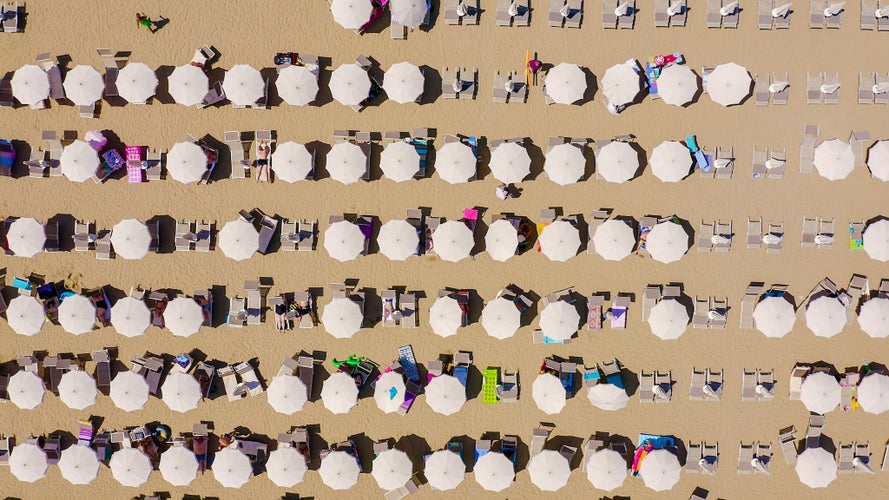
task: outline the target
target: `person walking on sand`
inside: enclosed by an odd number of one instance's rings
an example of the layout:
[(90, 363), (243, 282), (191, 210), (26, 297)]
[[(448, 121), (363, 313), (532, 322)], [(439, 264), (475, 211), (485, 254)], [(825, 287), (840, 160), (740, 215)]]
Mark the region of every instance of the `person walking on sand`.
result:
[(150, 32), (154, 33), (155, 31), (154, 27), (155, 23), (147, 16), (142, 13), (136, 13), (137, 23), (138, 26), (144, 26), (149, 29)]

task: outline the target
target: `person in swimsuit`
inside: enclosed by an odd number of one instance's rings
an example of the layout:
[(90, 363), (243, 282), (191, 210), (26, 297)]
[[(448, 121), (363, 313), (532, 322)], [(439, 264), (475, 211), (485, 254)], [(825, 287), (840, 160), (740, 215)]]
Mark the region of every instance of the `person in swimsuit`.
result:
[(269, 182), (269, 156), (271, 149), (267, 141), (262, 141), (257, 144), (257, 148), (256, 152), (257, 156), (257, 182)]

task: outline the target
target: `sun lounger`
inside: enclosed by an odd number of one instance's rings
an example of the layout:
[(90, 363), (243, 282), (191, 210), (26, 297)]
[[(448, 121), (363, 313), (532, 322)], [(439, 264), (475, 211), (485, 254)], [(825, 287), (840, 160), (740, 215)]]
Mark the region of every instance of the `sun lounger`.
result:
[[(880, 31), (885, 31), (889, 30), (889, 19), (885, 15), (877, 20), (877, 29)], [(881, 11), (885, 13), (889, 7), (889, 2), (886, 2), (886, 0), (879, 0), (878, 4)]]
[(740, 329), (754, 329), (754, 323), (753, 312), (760, 295), (763, 289), (763, 285), (752, 284), (748, 286), (744, 296), (741, 301), (740, 308)]
[(472, 68), (472, 72), (463, 67), (459, 74), (459, 78), (461, 82), (461, 89), (459, 93), (459, 99), (464, 100), (471, 100), (475, 99), (477, 75), (477, 68)]
[(598, 330), (602, 328), (604, 301), (604, 297), (600, 295), (591, 295), (587, 300), (587, 309), (586, 330)]
[(517, 13), (513, 18), (513, 26), (520, 27), (525, 27), (529, 26), (530, 16), (530, 4), (529, 0), (515, 0)]
[(497, 26), (510, 26), (512, 21), (512, 17), (508, 11), (510, 4), (510, 0), (497, 0), (496, 9), (496, 20)]
[(650, 314), (651, 310), (661, 298), (661, 292), (659, 287), (654, 287), (650, 286), (645, 288), (642, 300), (642, 322), (647, 321)]
[(495, 71), (493, 81), (493, 102), (498, 103), (506, 103), (509, 96), (509, 91), (507, 91), (505, 87), (506, 83), (506, 79), (500, 75), (500, 71)]
[(689, 396), (689, 400), (703, 400), (705, 396), (704, 387), (706, 384), (706, 372), (702, 370), (697, 370), (693, 368), (692, 371)]
[(580, 29), (583, 15), (583, 0), (567, 0), (568, 10), (568, 15), (565, 19), (564, 27), (569, 28)]
[(760, 146), (753, 146), (752, 165), (752, 172), (753, 178), (767, 178), (768, 170), (766, 167), (766, 163), (768, 159), (768, 149)]
[[(739, 20), (740, 8), (736, 6), (730, 13), (722, 17), (722, 27), (729, 29), (737, 29)], [(723, 7), (727, 6), (732, 3), (732, 0), (723, 0), (722, 4)]]
[(512, 83), (511, 90), (508, 91), (509, 97), (509, 103), (524, 103), (526, 100), (528, 92), (528, 86), (524, 83), (524, 79), (520, 78), (517, 72), (513, 71), (508, 78)]
[(717, 252), (728, 252), (731, 247), (733, 233), (731, 220), (727, 223), (716, 221), (714, 225), (714, 235), (722, 239), (714, 243), (714, 247)]
[(746, 475), (753, 473), (753, 468), (752, 461), (754, 457), (754, 443), (746, 444), (742, 442), (739, 446), (738, 471), (738, 474), (742, 474)]
[(2, 10), (4, 15), (2, 24), (4, 33), (14, 33), (19, 31), (19, 5), (18, 1), (6, 1), (3, 5)]
[(602, 4), (603, 8), (602, 13), (602, 27), (605, 29), (616, 29), (618, 24), (618, 17), (615, 12), (621, 0), (602, 0)]
[(806, 366), (796, 365), (792, 371), (788, 383), (790, 389), (789, 396), (789, 400), (799, 400), (802, 384), (805, 377), (809, 372), (810, 368)]
[(826, 4), (826, 0), (810, 0), (810, 29), (820, 29), (824, 27), (825, 20), (824, 11)]
[(875, 73), (870, 73), (870, 75), (866, 75), (865, 73), (859, 72), (858, 103), (861, 104), (874, 104), (874, 96), (873, 87), (876, 83), (876, 78)]
[(241, 399), (247, 391), (239, 387), (235, 372), (232, 366), (226, 366), (218, 369), (217, 372), (223, 382), (227, 396), (229, 401), (235, 401)]
[(707, 28), (721, 28), (722, 24), (722, 18), (720, 11), (722, 4), (721, 0), (707, 0), (706, 10)]
[(794, 426), (790, 426), (782, 429), (779, 432), (779, 440), (784, 458), (786, 464), (790, 465), (796, 463), (798, 451), (797, 450), (796, 438), (795, 433), (796, 431)]
[(770, 222), (768, 225), (768, 229), (767, 236), (772, 236), (771, 241), (764, 241), (766, 245), (766, 253), (779, 253), (783, 245), (784, 226), (783, 222), (774, 223)]
[(876, 28), (875, 10), (877, 9), (877, 1), (873, 0), (861, 0), (860, 5), (860, 30), (874, 31)]
[(744, 401), (758, 401), (758, 395), (756, 390), (758, 377), (758, 370), (749, 371), (745, 369), (742, 373), (741, 400)]
[(821, 218), (819, 223), (818, 234), (821, 238), (815, 241), (819, 250), (828, 250), (832, 248), (833, 243), (835, 236), (835, 219), (829, 219)]
[[(882, 104), (884, 105), (889, 104), (889, 92), (883, 92), (879, 93), (874, 93), (874, 104)], [(889, 84), (889, 74), (877, 73), (875, 76), (876, 84), (879, 85)]]
[(697, 249), (701, 252), (709, 252), (713, 249), (714, 224), (701, 221), (697, 236), (698, 242)]
[(817, 231), (818, 222), (816, 218), (812, 218), (803, 216), (802, 228), (801, 245), (803, 247), (815, 247), (815, 238)]
[(654, 403), (655, 395), (653, 390), (654, 384), (654, 373), (645, 373), (643, 370), (639, 375), (640, 384), (639, 389), (640, 403)]
[(805, 441), (805, 448), (808, 449), (821, 447), (821, 438), (825, 421), (825, 416), (812, 414), (809, 418)]
[(654, 23), (655, 27), (669, 27), (670, 17), (667, 12), (669, 5), (669, 0), (654, 0), (653, 8), (654, 18)]
[(754, 79), (754, 85), (755, 107), (764, 107), (768, 106), (771, 94), (769, 92), (768, 88), (769, 84), (766, 78), (761, 78), (757, 75)]
[(442, 98), (447, 99), (456, 99), (458, 96), (458, 92), (454, 90), (454, 85), (457, 79), (457, 68), (449, 69), (448, 67), (444, 67), (441, 72), (442, 80)]
[(767, 177), (770, 179), (783, 179), (786, 168), (786, 151), (785, 147), (780, 150), (773, 148), (769, 148), (769, 159), (774, 161), (778, 165), (771, 168), (766, 169)]
[[(636, 11), (635, 4), (635, 0), (624, 0), (628, 4), (626, 14), (619, 16), (618, 21), (618, 27), (621, 29), (633, 29), (634, 24), (635, 20)], [(619, 3), (624, 3), (620, 0), (619, 0)]]
[(853, 458), (854, 473), (862, 473), (873, 474), (874, 472), (870, 465), (870, 459), (871, 455), (869, 442), (862, 442), (858, 441), (855, 446), (854, 458), (859, 460), (856, 466), (856, 462)]
[(539, 427), (532, 430), (532, 436), (528, 446), (529, 448), (529, 453), (532, 458), (543, 450), (545, 444), (554, 428), (553, 426), (541, 423)]
[(872, 140), (870, 132), (867, 130), (852, 130), (849, 141), (855, 156), (854, 168), (866, 168), (866, 157), (867, 151), (871, 144)]
[[(834, 105), (838, 104), (840, 92), (839, 86), (837, 89), (830, 93), (823, 93), (824, 104)], [(829, 76), (822, 72), (822, 77), (825, 85), (840, 85), (839, 73)]]
[(824, 83), (823, 74), (812, 75), (807, 72), (807, 104), (820, 104), (822, 101), (822, 96), (821, 87)]
[(655, 371), (654, 384), (656, 388), (654, 389), (655, 396), (654, 400), (658, 403), (667, 403), (671, 401), (672, 395), (672, 383), (671, 372), (665, 372)]
[(770, 84), (781, 82), (788, 83), (783, 89), (777, 92), (771, 93), (772, 103), (774, 105), (786, 105), (788, 98), (790, 85), (789, 84), (788, 74), (785, 72), (782, 79), (777, 79), (776, 73), (772, 72), (770, 79)]
[(771, 30), (773, 25), (772, 8), (772, 0), (759, 0), (758, 7), (758, 28), (761, 30)]
[(235, 367), (235, 371), (240, 376), (242, 383), (247, 384), (248, 393), (252, 396), (256, 396), (262, 393), (263, 389), (262, 385), (257, 377), (254, 367), (250, 363), (245, 361)]
[(817, 125), (806, 125), (804, 129), (804, 136), (800, 146), (800, 173), (807, 174), (811, 174), (814, 166), (814, 155), (815, 145), (820, 127)]
[(710, 329), (725, 329), (727, 321), (728, 302), (727, 298), (719, 299), (715, 297), (711, 297), (711, 308), (708, 314), (710, 321)]
[(709, 401), (720, 401), (723, 388), (723, 370), (716, 370), (708, 368), (706, 374), (706, 385), (704, 388), (704, 398)]
[(756, 444), (754, 456), (756, 461), (756, 463), (753, 468), (753, 473), (757, 474), (770, 475), (769, 465), (770, 466), (772, 451), (771, 453), (771, 443), (764, 443), (759, 440)]
[(631, 301), (629, 296), (625, 295), (618, 295), (613, 301), (611, 310), (612, 316), (610, 325), (612, 329), (625, 329), (627, 325), (627, 319), (628, 311)]
[(417, 313), (417, 301), (416, 294), (412, 293), (406, 293), (401, 295), (401, 317), (400, 321), (402, 328), (417, 328), (419, 324), (419, 319)]
[(695, 328), (707, 328), (709, 325), (709, 321), (710, 301), (709, 297), (696, 297), (694, 304), (694, 312), (692, 320), (692, 326)]
[(245, 281), (244, 287), (246, 295), (246, 325), (257, 325), (261, 323), (262, 301), (262, 297), (260, 291), (260, 285), (259, 281), (253, 280)]
[(702, 443), (698, 442), (690, 442), (687, 444), (686, 471), (687, 474), (696, 474), (700, 472), (700, 463), (703, 457), (702, 452)]
[(229, 313), (227, 319), (227, 325), (231, 327), (242, 327), (246, 325), (247, 319), (246, 301), (245, 298), (235, 296), (230, 299)]

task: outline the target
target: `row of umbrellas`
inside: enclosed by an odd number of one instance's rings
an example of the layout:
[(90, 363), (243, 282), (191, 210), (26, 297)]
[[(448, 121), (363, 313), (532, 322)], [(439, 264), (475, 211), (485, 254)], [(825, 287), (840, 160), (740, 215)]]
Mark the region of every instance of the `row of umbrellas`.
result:
[[(800, 400), (809, 411), (823, 415), (833, 410), (841, 404), (841, 396), (842, 388), (835, 375), (822, 371), (817, 371), (806, 376), (802, 383), (800, 393)], [(889, 410), (889, 376), (880, 372), (869, 372), (856, 386), (856, 398), (861, 408), (868, 413), (879, 414)]]
[[(640, 168), (639, 153), (632, 143), (614, 140), (601, 148), (596, 155), (597, 175), (609, 182), (623, 183), (636, 177)], [(694, 164), (690, 150), (680, 141), (665, 141), (653, 149), (649, 162), (653, 174), (664, 183), (680, 182), (692, 172)], [(543, 168), (549, 180), (563, 186), (575, 183), (585, 176), (587, 162), (583, 148), (571, 143), (555, 145), (547, 152)], [(441, 179), (452, 184), (465, 183), (476, 176), (478, 159), (472, 147), (462, 142), (451, 142), (442, 146), (436, 153), (436, 171)], [(519, 143), (506, 142), (491, 150), (489, 165), (494, 178), (508, 184), (521, 182), (531, 173), (531, 158), (527, 149)], [(359, 145), (351, 142), (340, 142), (332, 146), (326, 157), (326, 165), (331, 178), (346, 185), (358, 182), (366, 173), (368, 157)], [(304, 144), (288, 141), (278, 146), (271, 157), (271, 167), (278, 179), (291, 183), (305, 180), (314, 169), (314, 157)], [(196, 183), (206, 173), (207, 157), (199, 145), (189, 142), (180, 142), (173, 145), (166, 157), (166, 168), (171, 178), (186, 184)], [(412, 180), (420, 169), (423, 159), (412, 144), (400, 141), (387, 144), (380, 156), (380, 167), (385, 177), (396, 182)], [(834, 139), (822, 142), (815, 150), (814, 165), (821, 175), (832, 180), (845, 178), (854, 169), (855, 157), (850, 143)], [(74, 182), (84, 182), (93, 177), (100, 161), (97, 151), (85, 141), (76, 140), (64, 148), (60, 159), (61, 173)], [(878, 141), (871, 147), (867, 162), (873, 175), (882, 180), (889, 180), (889, 141)]]
[[(708, 95), (716, 102), (723, 105), (737, 104), (748, 95), (751, 79), (746, 69), (734, 63), (718, 65), (707, 77)], [(247, 64), (238, 64), (226, 71), (223, 86), (225, 97), (235, 105), (251, 106), (266, 95), (266, 82), (260, 71)], [(316, 69), (308, 66), (288, 66), (280, 71), (275, 82), (280, 97), (289, 104), (301, 106), (314, 101), (319, 89)], [(587, 89), (587, 76), (577, 64), (561, 63), (548, 71), (546, 93), (556, 103), (571, 104), (582, 99)], [(357, 105), (369, 96), (371, 83), (366, 69), (354, 63), (340, 65), (332, 74), (329, 85), (333, 98), (345, 105)], [(383, 87), (390, 99), (400, 103), (416, 102), (423, 93), (425, 81), (422, 71), (415, 65), (408, 62), (400, 62), (391, 66), (384, 76)], [(183, 65), (174, 69), (168, 79), (168, 91), (176, 102), (188, 106), (200, 104), (209, 91), (209, 80), (203, 69), (192, 65)], [(608, 69), (602, 79), (602, 92), (611, 103), (618, 106), (630, 103), (645, 89), (636, 65), (618, 64)], [(116, 80), (119, 95), (128, 102), (143, 103), (155, 95), (158, 79), (154, 71), (144, 63), (132, 62), (121, 69)], [(657, 81), (659, 95), (667, 103), (681, 106), (690, 102), (698, 91), (697, 76), (686, 65), (672, 65), (665, 68)], [(103, 98), (105, 85), (103, 76), (92, 66), (78, 65), (66, 74), (64, 85), (67, 98), (78, 105), (90, 105)], [(50, 89), (48, 74), (37, 65), (29, 64), (17, 69), (11, 81), (14, 97), (26, 106), (36, 104), (48, 98)], [(425, 2), (418, 0), (404, 0), (425, 8)], [(352, 4), (370, 4), (361, 0), (344, 0)]]
[[(247, 64), (238, 64), (226, 71), (223, 86), (225, 97), (234, 104), (246, 106), (254, 104), (266, 95), (266, 83), (260, 71)], [(302, 106), (312, 102), (318, 93), (317, 71), (307, 66), (288, 66), (279, 72), (275, 83), (279, 96), (288, 104)], [(120, 70), (115, 83), (120, 97), (131, 103), (143, 103), (155, 95), (159, 81), (154, 70), (144, 63), (132, 62)], [(200, 104), (209, 91), (209, 80), (203, 69), (192, 65), (183, 65), (174, 69), (168, 79), (168, 91), (176, 102), (188, 106)], [(63, 85), (67, 99), (78, 105), (90, 105), (102, 99), (105, 87), (104, 77), (93, 66), (78, 65), (66, 73)], [(14, 97), (25, 105), (32, 105), (48, 99), (50, 87), (48, 74), (37, 65), (29, 64), (23, 66), (16, 71), (11, 81)]]
[[(609, 492), (622, 486), (628, 474), (625, 458), (615, 450), (604, 448), (594, 452), (585, 460), (584, 473), (595, 488)], [(567, 485), (571, 472), (569, 460), (556, 450), (543, 450), (531, 457), (527, 467), (530, 480), (542, 491), (557, 491)], [(647, 487), (655, 491), (668, 491), (680, 481), (682, 467), (676, 454), (666, 449), (655, 449), (646, 454), (639, 467), (639, 474)], [(424, 462), (424, 474), (431, 487), (440, 490), (456, 489), (465, 479), (466, 467), (460, 455), (450, 450), (440, 450), (431, 454)], [(413, 464), (406, 452), (393, 448), (380, 452), (373, 461), (371, 474), (381, 489), (391, 491), (404, 485), (413, 475)], [(489, 451), (477, 458), (473, 468), (474, 480), (486, 490), (496, 492), (502, 491), (512, 485), (515, 477), (515, 466), (509, 458), (501, 452)], [(801, 482), (813, 488), (827, 487), (836, 477), (837, 464), (833, 454), (821, 447), (805, 449), (798, 457), (795, 469)], [(307, 471), (306, 459), (293, 447), (280, 447), (271, 452), (265, 465), (267, 476), (276, 486), (288, 488), (302, 482)], [(112, 455), (109, 465), (114, 479), (124, 486), (138, 487), (148, 480), (153, 470), (150, 458), (136, 448), (123, 448)], [(344, 451), (331, 451), (322, 460), (318, 472), (323, 484), (335, 490), (347, 490), (357, 484), (361, 469), (355, 457)], [(250, 480), (254, 470), (249, 458), (235, 448), (227, 447), (215, 453), (212, 469), (214, 478), (226, 488), (240, 488)], [(76, 445), (63, 450), (58, 465), (62, 476), (72, 484), (79, 485), (90, 484), (98, 475), (100, 464), (94, 451), (86, 446)], [(159, 471), (167, 482), (175, 486), (188, 486), (197, 476), (199, 465), (192, 451), (183, 446), (172, 446), (160, 455)], [(9, 457), (10, 472), (20, 481), (32, 483), (46, 476), (48, 465), (46, 454), (39, 446), (31, 443), (16, 445)]]

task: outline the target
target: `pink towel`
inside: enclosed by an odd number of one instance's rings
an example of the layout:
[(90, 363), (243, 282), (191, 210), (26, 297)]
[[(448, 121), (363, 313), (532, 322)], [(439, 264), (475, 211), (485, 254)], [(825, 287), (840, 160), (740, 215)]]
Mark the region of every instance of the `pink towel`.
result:
[(464, 208), (463, 216), (464, 220), (467, 220), (476, 221), (478, 217), (478, 210), (473, 208), (466, 208), (465, 210)]
[(142, 151), (141, 153), (142, 147), (140, 146), (125, 146), (126, 160), (129, 161), (142, 161)]
[(136, 165), (127, 165), (127, 176), (129, 183), (143, 183), (143, 171), (141, 167)]

